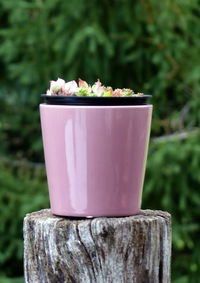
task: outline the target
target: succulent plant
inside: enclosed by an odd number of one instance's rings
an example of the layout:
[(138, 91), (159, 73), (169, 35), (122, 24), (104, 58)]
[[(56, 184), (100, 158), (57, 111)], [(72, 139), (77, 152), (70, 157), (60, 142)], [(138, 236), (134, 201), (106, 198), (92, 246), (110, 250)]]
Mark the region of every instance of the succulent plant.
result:
[(50, 81), (50, 89), (47, 90), (46, 95), (50, 95), (55, 96), (59, 95), (64, 96), (86, 96), (107, 97), (117, 97), (138, 96), (143, 96), (143, 93), (135, 93), (133, 90), (125, 88), (121, 89), (117, 89), (113, 90), (113, 89), (114, 88), (110, 87), (103, 86), (99, 79), (92, 85), (90, 85), (85, 81), (81, 79), (79, 79), (78, 83), (74, 80), (67, 82), (66, 82), (62, 79), (58, 78), (57, 81)]

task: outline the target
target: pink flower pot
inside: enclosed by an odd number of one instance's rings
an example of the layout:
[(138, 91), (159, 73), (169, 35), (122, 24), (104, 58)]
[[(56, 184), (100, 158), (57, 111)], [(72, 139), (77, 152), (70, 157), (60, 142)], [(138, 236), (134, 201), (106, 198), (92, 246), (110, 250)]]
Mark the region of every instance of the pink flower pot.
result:
[(139, 213), (140, 208), (148, 146), (150, 130), (152, 110), (152, 105), (96, 106), (62, 105), (55, 105), (41, 104), (40, 109), (42, 132), (46, 167), (51, 207), (52, 213), (57, 215), (82, 217), (97, 216), (120, 216), (133, 215)]

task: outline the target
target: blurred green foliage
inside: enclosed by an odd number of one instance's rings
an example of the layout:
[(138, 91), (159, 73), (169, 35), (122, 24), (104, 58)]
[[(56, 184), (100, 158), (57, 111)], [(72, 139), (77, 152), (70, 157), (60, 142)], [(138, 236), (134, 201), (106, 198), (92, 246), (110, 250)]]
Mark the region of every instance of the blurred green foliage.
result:
[(103, 83), (115, 87), (125, 87), (153, 95), (154, 110), (152, 128), (152, 143), (150, 147), (143, 201), (143, 208), (163, 209), (172, 213), (173, 219), (173, 283), (197, 283), (200, 276), (200, 246), (198, 242), (200, 229), (199, 225), (200, 213), (199, 171), (200, 165), (200, 136), (198, 128), (200, 120), (200, 87), (200, 58), (199, 54), (200, 38), (200, 0), (167, 0), (163, 1), (149, 0), (95, 0), (91, 1), (77, 0), (70, 1), (52, 0), (0, 0), (0, 149), (0, 211), (1, 215), (0, 238), (0, 276), (22, 276), (22, 221), (25, 213), (48, 206), (48, 196), (44, 169), (40, 165), (43, 159), (38, 107), (40, 101), (39, 94), (48, 88), (50, 79), (64, 78), (66, 80), (81, 78), (93, 83), (99, 77)]
[(199, 189), (200, 180), (200, 176), (198, 172), (200, 167), (200, 147), (199, 145), (200, 133), (196, 131), (191, 137), (185, 140), (167, 141), (152, 140), (149, 153), (144, 191), (143, 204), (143, 208), (162, 209), (172, 213), (173, 240), (172, 261), (172, 268), (173, 282), (187, 283), (194, 282), (199, 282), (200, 270), (200, 258), (199, 254), (200, 250), (199, 236), (200, 228), (200, 193)]
[(23, 238), (22, 227), (23, 219), (26, 213), (49, 206), (47, 194), (46, 176), (43, 168), (43, 171), (40, 166), (36, 167), (28, 166), (20, 162), (13, 163), (13, 162), (1, 160), (0, 171), (0, 184), (1, 188), (0, 193), (0, 213), (1, 217), (0, 234), (0, 276), (4, 275), (12, 277), (13, 276), (19, 276), (23, 274)]

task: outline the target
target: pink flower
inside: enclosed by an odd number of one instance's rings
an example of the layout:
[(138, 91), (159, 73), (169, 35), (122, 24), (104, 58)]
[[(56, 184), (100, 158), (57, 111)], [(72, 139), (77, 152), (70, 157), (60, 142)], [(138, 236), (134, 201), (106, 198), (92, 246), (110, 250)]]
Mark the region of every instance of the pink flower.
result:
[(121, 95), (121, 91), (123, 90), (119, 89), (115, 89), (113, 92), (113, 96), (116, 97), (120, 97)]
[(80, 88), (88, 88), (89, 87), (87, 82), (82, 80), (83, 79), (79, 79), (79, 83), (78, 84)]
[(72, 81), (65, 83), (63, 87), (62, 88), (62, 95), (69, 96), (71, 96), (75, 94), (78, 89), (78, 85), (77, 85), (76, 81), (72, 80), (74, 81)]
[(101, 96), (101, 94), (105, 91), (105, 87), (100, 85), (102, 84), (101, 83), (99, 79), (98, 79), (96, 83), (92, 86), (92, 89), (93, 93), (97, 94), (97, 96)]

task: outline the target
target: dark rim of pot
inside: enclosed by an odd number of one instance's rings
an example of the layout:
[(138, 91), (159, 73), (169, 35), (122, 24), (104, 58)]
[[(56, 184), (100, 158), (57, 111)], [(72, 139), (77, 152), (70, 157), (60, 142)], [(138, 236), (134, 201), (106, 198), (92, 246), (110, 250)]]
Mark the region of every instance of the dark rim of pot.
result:
[(136, 96), (130, 97), (100, 97), (92, 96), (94, 97), (84, 96), (63, 96), (59, 95), (55, 96), (50, 96), (45, 94), (41, 94), (41, 97), (44, 98), (44, 102), (47, 104), (54, 105), (81, 105), (85, 106), (90, 105), (101, 106), (124, 105), (145, 105), (149, 104), (148, 101), (152, 96), (150, 95)]

